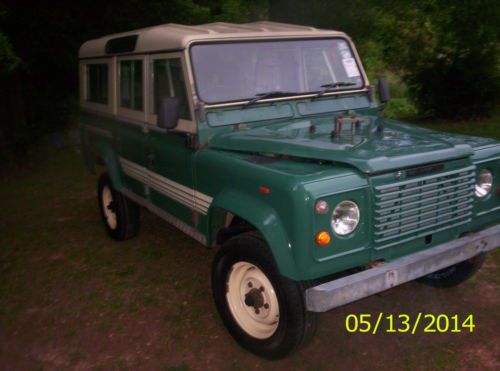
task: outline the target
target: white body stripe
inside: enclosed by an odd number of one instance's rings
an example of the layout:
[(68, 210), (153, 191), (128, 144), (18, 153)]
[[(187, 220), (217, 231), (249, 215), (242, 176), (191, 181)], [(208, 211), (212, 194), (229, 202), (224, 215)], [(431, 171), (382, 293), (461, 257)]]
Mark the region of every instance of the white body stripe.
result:
[(144, 168), (132, 162), (120, 157), (120, 162), (124, 173), (133, 178), (145, 184), (147, 184), (147, 178), (146, 174), (143, 170)]
[(151, 171), (148, 169), (124, 158), (120, 157), (120, 163), (125, 174), (139, 181), (160, 193), (184, 205), (205, 215), (207, 214), (213, 199), (213, 198), (209, 196), (171, 180)]
[(124, 188), (123, 194), (138, 204), (141, 205), (160, 217), (170, 223), (183, 232), (190, 236), (204, 245), (207, 246), (206, 236), (194, 228), (188, 225), (179, 219), (165, 211), (152, 204), (147, 200)]

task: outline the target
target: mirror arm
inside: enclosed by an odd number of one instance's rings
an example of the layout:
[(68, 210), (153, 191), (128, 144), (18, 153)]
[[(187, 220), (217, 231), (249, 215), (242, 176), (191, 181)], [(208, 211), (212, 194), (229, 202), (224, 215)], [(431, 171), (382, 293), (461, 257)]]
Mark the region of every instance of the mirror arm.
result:
[(372, 84), (371, 84), (367, 86), (367, 95), (370, 102), (374, 102), (375, 100), (375, 86)]

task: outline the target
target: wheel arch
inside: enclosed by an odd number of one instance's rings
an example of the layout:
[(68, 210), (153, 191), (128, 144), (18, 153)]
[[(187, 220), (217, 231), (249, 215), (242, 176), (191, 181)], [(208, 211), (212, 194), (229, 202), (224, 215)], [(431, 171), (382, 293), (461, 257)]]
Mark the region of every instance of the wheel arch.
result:
[[(236, 235), (251, 230), (255, 230), (259, 232), (266, 242), (271, 252), (280, 273), (288, 278), (295, 279), (298, 277), (297, 271), (290, 240), (281, 219), (276, 211), (269, 204), (265, 203), (257, 198), (236, 190), (225, 190), (216, 196), (209, 213), (209, 228), (208, 245), (214, 245), (219, 244)], [(221, 237), (221, 232), (235, 225), (242, 227), (239, 233), (230, 233), (224, 237)]]
[(118, 157), (115, 152), (111, 145), (104, 143), (100, 143), (95, 146), (93, 153), (94, 163), (94, 169), (90, 169), (95, 173), (95, 165), (98, 164), (104, 165), (108, 173), (112, 184), (115, 190), (120, 191), (123, 189), (123, 180), (120, 166)]

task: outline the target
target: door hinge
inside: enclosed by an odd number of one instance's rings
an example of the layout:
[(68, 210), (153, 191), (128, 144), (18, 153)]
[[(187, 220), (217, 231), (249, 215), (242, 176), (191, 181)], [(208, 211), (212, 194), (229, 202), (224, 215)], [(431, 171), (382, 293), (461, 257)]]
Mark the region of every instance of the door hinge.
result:
[(149, 153), (147, 156), (149, 164), (149, 168), (152, 168), (153, 164), (154, 161), (156, 157), (154, 153)]

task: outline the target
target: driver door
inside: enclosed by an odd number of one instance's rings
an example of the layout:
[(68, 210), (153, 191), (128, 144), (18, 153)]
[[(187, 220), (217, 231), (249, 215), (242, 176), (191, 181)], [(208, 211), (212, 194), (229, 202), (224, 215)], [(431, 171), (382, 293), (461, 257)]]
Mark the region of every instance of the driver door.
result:
[[(192, 166), (194, 151), (188, 144), (189, 138), (195, 131), (196, 126), (194, 122), (191, 103), (187, 98), (187, 77), (182, 53), (170, 53), (152, 56), (150, 60), (150, 69), (151, 93), (148, 142), (150, 178), (150, 184), (149, 199), (153, 204), (189, 226), (196, 227), (193, 211), (195, 207), (194, 203), (193, 174)], [(166, 96), (176, 97), (180, 100), (179, 119), (176, 128), (168, 131), (157, 126), (157, 114), (161, 98)]]

